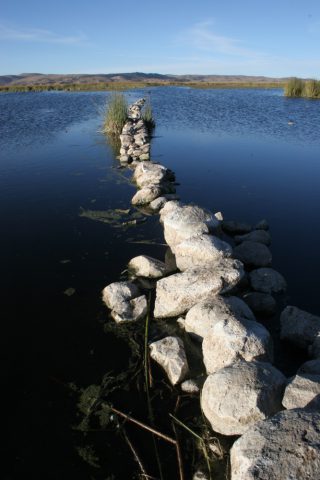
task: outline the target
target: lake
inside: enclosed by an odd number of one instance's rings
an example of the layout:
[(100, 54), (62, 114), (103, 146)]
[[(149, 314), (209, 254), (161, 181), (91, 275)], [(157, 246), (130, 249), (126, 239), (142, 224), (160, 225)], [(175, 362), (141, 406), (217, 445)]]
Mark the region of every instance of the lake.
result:
[[(7, 448), (3, 479), (13, 479), (22, 477), (56, 479), (91, 478), (75, 452), (78, 438), (72, 426), (75, 421), (74, 400), (68, 389), (68, 383), (85, 386), (99, 381), (106, 371), (119, 373), (128, 367), (129, 349), (113, 332), (103, 333), (103, 324), (107, 319), (107, 311), (100, 300), (103, 286), (119, 279), (131, 258), (141, 253), (164, 259), (163, 235), (157, 217), (149, 217), (146, 222), (128, 229), (88, 218), (90, 212), (129, 208), (135, 188), (130, 182), (130, 172), (119, 169), (114, 150), (99, 131), (109, 92), (0, 94), (0, 137), (1, 281), (2, 300), (1, 375), (3, 387), (3, 420)], [(221, 211), (226, 219), (242, 220), (254, 224), (264, 217), (269, 221), (272, 238), (273, 267), (282, 273), (288, 282), (287, 303), (319, 315), (318, 284), (320, 229), (320, 102), (302, 99), (286, 99), (281, 90), (198, 90), (180, 87), (133, 90), (125, 94), (130, 103), (143, 96), (150, 96), (157, 126), (152, 141), (152, 159), (174, 170), (179, 184), (177, 190), (183, 202), (192, 202), (215, 211)], [(110, 478), (128, 478), (121, 450), (116, 448), (108, 457)]]

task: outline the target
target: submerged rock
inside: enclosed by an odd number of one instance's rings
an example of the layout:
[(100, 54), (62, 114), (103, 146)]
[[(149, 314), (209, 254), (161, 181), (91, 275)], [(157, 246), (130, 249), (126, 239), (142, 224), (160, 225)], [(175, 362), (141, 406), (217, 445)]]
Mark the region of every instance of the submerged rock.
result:
[(255, 361), (262, 361), (267, 362), (273, 360), (273, 346), (271, 336), (264, 326), (257, 322), (244, 319), (238, 320), (232, 316), (215, 324), (204, 338), (202, 346), (203, 354), (203, 360), (208, 374), (213, 373), (240, 360), (244, 360), (248, 362)]
[(232, 480), (292, 480), (305, 480), (318, 479), (320, 470), (320, 414), (297, 409), (281, 412), (269, 419), (258, 423), (251, 428), (240, 438), (234, 444), (231, 450), (231, 474)]
[(176, 259), (176, 263), (178, 268), (183, 271), (189, 268), (199, 267), (201, 266), (208, 267), (212, 264), (216, 263), (221, 258), (226, 257), (230, 257), (232, 253), (232, 247), (227, 243), (214, 236), (204, 234), (189, 238), (183, 241), (174, 247), (174, 251)]
[(251, 285), (255, 291), (259, 291), (265, 293), (278, 293), (286, 290), (287, 285), (285, 279), (280, 273), (275, 270), (271, 268), (260, 268), (250, 272), (249, 276)]
[(235, 286), (243, 276), (243, 271), (242, 264), (236, 260), (228, 259), (223, 259), (210, 269), (202, 268), (188, 269), (182, 273), (178, 273), (157, 281), (154, 315), (157, 318), (161, 318), (178, 316), (186, 312), (193, 306), (200, 301), (204, 301), (221, 292), (226, 292)]
[(136, 276), (140, 276), (150, 278), (159, 278), (163, 277), (166, 273), (166, 267), (165, 263), (151, 257), (144, 255), (140, 255), (130, 260), (128, 267), (131, 271), (133, 271)]
[(320, 317), (313, 315), (294, 306), (287, 306), (282, 312), (280, 317), (281, 327), (281, 334), (280, 332), (281, 339), (287, 340), (302, 348), (306, 348), (314, 342), (317, 335), (320, 335)]
[(309, 353), (312, 358), (319, 358), (320, 360), (320, 334), (317, 334), (313, 342), (310, 346), (309, 349)]
[(258, 292), (252, 292), (245, 295), (243, 299), (256, 315), (263, 315), (267, 316), (272, 315), (275, 313), (277, 305), (275, 299), (269, 294)]
[(257, 230), (269, 230), (269, 225), (266, 219), (263, 219), (261, 220), (253, 227)]
[(288, 409), (302, 408), (307, 407), (309, 403), (313, 401), (320, 393), (320, 374), (303, 373), (295, 376), (291, 379), (286, 388), (285, 391), (282, 403), (285, 408)]
[(244, 222), (230, 221), (225, 221), (225, 219), (222, 223), (222, 227), (224, 231), (232, 235), (251, 232), (252, 228), (252, 226)]
[(158, 185), (168, 177), (168, 172), (167, 168), (161, 165), (146, 161), (142, 161), (136, 168), (133, 176), (133, 180), (135, 181), (139, 188), (142, 188), (151, 185)]
[(141, 190), (138, 190), (130, 202), (134, 205), (144, 205), (148, 204), (154, 200), (158, 197), (161, 196), (162, 191), (160, 186), (153, 185), (151, 186), (142, 188)]
[(244, 241), (252, 241), (256, 242), (261, 243), (268, 246), (271, 244), (271, 238), (270, 233), (264, 230), (255, 230), (247, 234), (242, 235), (238, 235), (233, 238), (236, 243), (240, 243)]
[(231, 317), (239, 319), (244, 318), (251, 320), (256, 320), (252, 312), (245, 302), (238, 298), (233, 296), (229, 297), (222, 297), (221, 295), (217, 295), (210, 300), (198, 303), (191, 308), (188, 312), (185, 319), (185, 330), (189, 333), (191, 333), (202, 339), (209, 333), (216, 323)]
[(244, 241), (239, 245), (235, 247), (233, 252), (233, 256), (241, 261), (246, 265), (253, 267), (261, 267), (270, 266), (272, 259), (272, 255), (268, 247), (260, 243), (251, 241)]
[(213, 430), (224, 435), (241, 435), (258, 421), (273, 415), (282, 408), (281, 401), (286, 380), (282, 373), (268, 363), (254, 362), (249, 363), (242, 361), (222, 369), (208, 376), (204, 384), (201, 397), (201, 406), (204, 414), (211, 424)]
[(150, 344), (150, 357), (154, 360), (164, 369), (172, 385), (174, 385), (180, 382), (185, 378), (189, 371), (189, 369), (184, 347), (182, 340), (178, 337), (173, 336), (169, 336)]

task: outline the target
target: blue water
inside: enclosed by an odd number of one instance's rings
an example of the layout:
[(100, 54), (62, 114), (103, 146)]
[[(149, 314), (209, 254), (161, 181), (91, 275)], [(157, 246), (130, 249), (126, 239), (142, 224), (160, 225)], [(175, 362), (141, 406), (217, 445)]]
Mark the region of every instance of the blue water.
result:
[[(105, 104), (109, 94), (104, 92), (82, 93), (50, 92), (48, 93), (0, 94), (0, 211), (1, 225), (0, 246), (2, 307), (1, 374), (5, 395), (4, 417), (8, 450), (5, 471), (8, 479), (20, 478), (27, 473), (32, 473), (32, 478), (88, 478), (70, 446), (75, 441), (70, 426), (72, 405), (68, 404), (63, 384), (73, 381), (81, 385), (98, 382), (105, 371), (122, 371), (128, 364), (127, 346), (112, 336), (101, 334), (101, 324), (108, 315), (100, 299), (102, 288), (110, 282), (118, 280), (129, 259), (141, 253), (163, 258), (164, 247), (131, 243), (145, 238), (162, 244), (162, 233), (156, 217), (133, 229), (125, 231), (78, 216), (81, 209), (104, 210), (111, 208), (128, 208), (135, 189), (127, 180), (130, 174), (119, 170), (114, 151), (100, 132)], [(222, 213), (226, 219), (236, 219), (254, 223), (263, 218), (268, 219), (272, 236), (273, 266), (285, 276), (289, 285), (287, 302), (319, 314), (318, 285), (320, 230), (320, 102), (301, 99), (285, 99), (280, 90), (200, 90), (161, 87), (150, 90), (142, 89), (127, 93), (128, 101), (150, 95), (157, 125), (152, 142), (152, 158), (173, 169), (180, 184), (177, 188), (183, 202), (193, 202)], [(76, 292), (70, 297), (63, 293), (72, 287)]]

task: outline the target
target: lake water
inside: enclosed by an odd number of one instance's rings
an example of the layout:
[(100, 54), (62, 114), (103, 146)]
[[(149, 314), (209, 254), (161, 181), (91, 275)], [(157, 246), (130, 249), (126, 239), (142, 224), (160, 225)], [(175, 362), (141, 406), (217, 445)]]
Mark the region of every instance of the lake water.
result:
[[(14, 479), (30, 474), (30, 478), (67, 479), (106, 478), (88, 474), (74, 452), (76, 437), (71, 427), (74, 405), (65, 385), (70, 382), (82, 385), (98, 382), (106, 371), (120, 372), (128, 366), (128, 347), (111, 333), (104, 334), (101, 327), (108, 313), (101, 302), (101, 289), (109, 283), (118, 280), (129, 259), (142, 253), (162, 259), (165, 251), (163, 246), (138, 243), (144, 240), (163, 243), (162, 232), (156, 217), (150, 217), (145, 224), (126, 230), (79, 215), (85, 210), (128, 209), (135, 189), (128, 180), (129, 173), (119, 169), (114, 151), (99, 130), (108, 93), (51, 93), (0, 94), (0, 170), (2, 331), (1, 340), (1, 376), (3, 388), (3, 421), (7, 451), (3, 478)], [(255, 223), (264, 217), (269, 221), (272, 238), (273, 266), (283, 274), (288, 282), (287, 302), (319, 315), (318, 285), (320, 230), (320, 102), (301, 99), (285, 99), (280, 90), (196, 90), (185, 88), (155, 88), (132, 91), (126, 94), (129, 102), (150, 94), (157, 125), (152, 143), (152, 158), (173, 169), (180, 184), (177, 188), (183, 202), (193, 202), (216, 211), (222, 211), (226, 219), (235, 219)], [(124, 458), (118, 449), (110, 455), (109, 476)], [(128, 478), (119, 465), (114, 478)]]

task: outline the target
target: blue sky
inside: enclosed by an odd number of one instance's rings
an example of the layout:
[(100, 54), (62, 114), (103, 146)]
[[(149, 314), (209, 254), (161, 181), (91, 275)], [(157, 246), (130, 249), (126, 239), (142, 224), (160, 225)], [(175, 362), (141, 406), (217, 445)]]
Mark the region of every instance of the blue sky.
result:
[(53, 0), (2, 0), (0, 11), (0, 74), (17, 74), (25, 72), (54, 73), (117, 73), (134, 71), (179, 74), (230, 74), (280, 76), (295, 76), (320, 78), (320, 0), (314, 0), (212, 0), (148, 0), (113, 0)]

